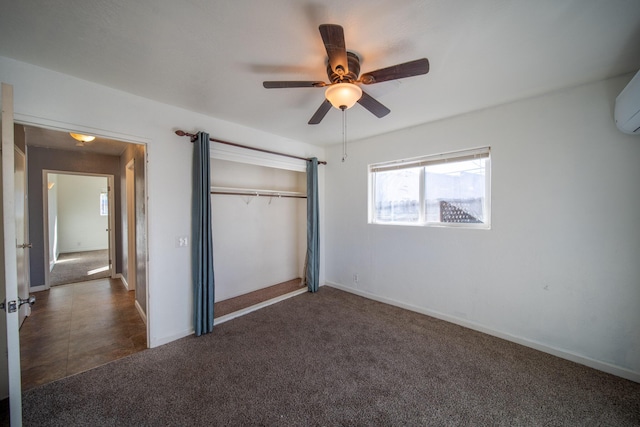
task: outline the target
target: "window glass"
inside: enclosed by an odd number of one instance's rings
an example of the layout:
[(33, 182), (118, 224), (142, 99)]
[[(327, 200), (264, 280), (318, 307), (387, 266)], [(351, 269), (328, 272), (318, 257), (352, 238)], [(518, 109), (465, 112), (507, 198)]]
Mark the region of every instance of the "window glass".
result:
[(486, 176), (485, 175), (487, 158), (475, 159), (425, 166), (425, 187), (426, 191), (425, 200), (426, 222), (455, 223), (485, 223)]
[(100, 215), (103, 216), (107, 216), (108, 214), (108, 193), (104, 192), (100, 193)]
[(458, 226), (477, 228), (490, 228), (490, 148), (484, 148), (383, 163), (369, 166), (370, 184), (369, 204), (370, 222), (375, 223), (423, 225)]
[(414, 223), (420, 221), (420, 192), (421, 168), (409, 168), (405, 169), (385, 171), (376, 173), (374, 185), (375, 191), (375, 217), (378, 222), (405, 222)]

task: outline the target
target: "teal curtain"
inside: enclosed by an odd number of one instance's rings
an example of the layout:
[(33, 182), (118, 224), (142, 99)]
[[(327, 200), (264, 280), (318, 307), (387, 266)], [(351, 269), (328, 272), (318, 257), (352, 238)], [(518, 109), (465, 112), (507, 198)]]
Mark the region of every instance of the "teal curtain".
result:
[(318, 158), (313, 158), (307, 161), (307, 251), (305, 271), (305, 280), (309, 292), (317, 292), (319, 288), (319, 214), (318, 191)]
[(210, 147), (209, 134), (199, 131), (193, 144), (193, 186), (192, 209), (192, 275), (194, 291), (194, 327), (196, 337), (213, 331), (214, 315), (214, 283), (213, 252), (210, 193)]

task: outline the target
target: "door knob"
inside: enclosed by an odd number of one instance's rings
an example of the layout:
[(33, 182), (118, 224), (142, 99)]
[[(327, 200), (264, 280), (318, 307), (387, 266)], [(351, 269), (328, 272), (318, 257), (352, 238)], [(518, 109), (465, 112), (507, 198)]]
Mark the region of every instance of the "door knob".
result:
[(19, 307), (20, 307), (25, 304), (29, 304), (29, 306), (33, 306), (34, 305), (36, 301), (36, 297), (33, 295), (31, 295), (27, 298), (23, 299), (19, 297), (18, 299), (19, 303)]

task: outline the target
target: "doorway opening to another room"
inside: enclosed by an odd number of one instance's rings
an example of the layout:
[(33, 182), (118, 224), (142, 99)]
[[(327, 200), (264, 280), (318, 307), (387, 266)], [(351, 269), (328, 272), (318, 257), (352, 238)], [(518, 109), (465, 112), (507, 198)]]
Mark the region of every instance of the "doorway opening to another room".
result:
[[(25, 124), (15, 124), (26, 146), (29, 210), (29, 237), (33, 247), (29, 264), (30, 280), (29, 289), (38, 301), (20, 331), (21, 377), (23, 390), (78, 373), (148, 348), (146, 176), (146, 142), (128, 142), (99, 135), (90, 143), (80, 143), (68, 133), (74, 130), (65, 124), (64, 130)], [(64, 268), (77, 270), (60, 279)], [(127, 170), (135, 159), (135, 169)]]
[(43, 171), (45, 190), (45, 231), (44, 236), (47, 243), (45, 252), (46, 272), (45, 287), (81, 282), (97, 279), (113, 277), (114, 242), (113, 187), (114, 176), (110, 175), (86, 174), (52, 171)]

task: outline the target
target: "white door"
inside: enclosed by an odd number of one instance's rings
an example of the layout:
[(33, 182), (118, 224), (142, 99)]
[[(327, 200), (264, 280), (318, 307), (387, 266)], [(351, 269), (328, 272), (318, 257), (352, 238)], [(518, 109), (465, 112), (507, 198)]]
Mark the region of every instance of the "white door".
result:
[(9, 400), (11, 425), (20, 426), (22, 422), (21, 387), (20, 372), (19, 323), (17, 307), (18, 303), (17, 254), (16, 248), (17, 244), (15, 214), (15, 187), (13, 117), (13, 86), (3, 83), (1, 88), (2, 100), (2, 171), (1, 175), (2, 183), (2, 230), (3, 238), (2, 253), (0, 257), (1, 277), (3, 283), (0, 287), (0, 297), (6, 310), (0, 312), (1, 323), (0, 327), (6, 334), (6, 338), (0, 345), (0, 357), (6, 357), (6, 361), (0, 368), (4, 399), (8, 394)]
[[(23, 300), (29, 301), (29, 283), (28, 279), (29, 249), (32, 245), (27, 243), (28, 239), (27, 235), (26, 196), (26, 158), (24, 153), (15, 146), (14, 153), (14, 177), (15, 211), (17, 250), (16, 254), (17, 258), (17, 274), (18, 296)], [(19, 325), (21, 326), (25, 319), (31, 312), (31, 307), (28, 303), (19, 306)]]

